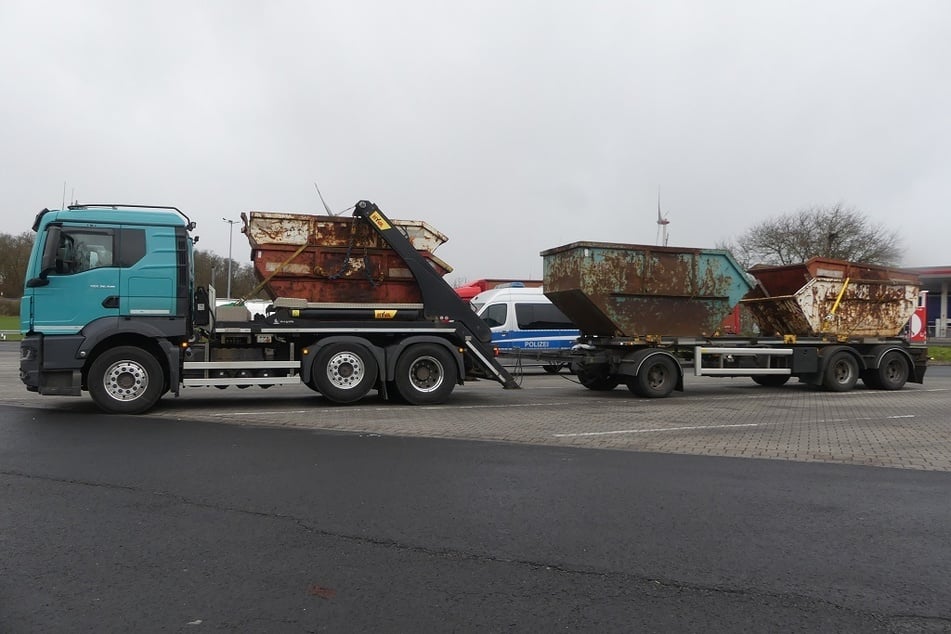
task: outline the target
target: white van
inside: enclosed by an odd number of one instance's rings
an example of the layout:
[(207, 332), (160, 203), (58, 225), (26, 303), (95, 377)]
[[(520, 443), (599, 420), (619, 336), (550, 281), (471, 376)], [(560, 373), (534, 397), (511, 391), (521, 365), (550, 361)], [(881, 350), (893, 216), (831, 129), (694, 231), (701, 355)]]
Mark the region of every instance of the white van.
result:
[(485, 291), (475, 296), (471, 301), (472, 306), (491, 329), (493, 345), (502, 353), (526, 351), (568, 350), (579, 336), (578, 328), (543, 294), (543, 289), (538, 287), (533, 288), (509, 286)]

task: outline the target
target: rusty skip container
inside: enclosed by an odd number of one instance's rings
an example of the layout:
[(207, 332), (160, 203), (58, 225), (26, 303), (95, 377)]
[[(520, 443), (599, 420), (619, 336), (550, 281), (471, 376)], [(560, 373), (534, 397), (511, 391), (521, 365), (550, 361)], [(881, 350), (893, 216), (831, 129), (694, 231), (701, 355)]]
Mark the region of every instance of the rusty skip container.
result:
[(812, 258), (806, 262), (783, 266), (757, 266), (749, 271), (759, 283), (742, 301), (742, 305), (749, 309), (763, 335), (831, 336), (840, 337), (892, 337), (898, 335), (914, 313), (920, 288), (920, 281), (917, 275), (904, 270), (823, 258)]
[(723, 319), (751, 287), (746, 275), (727, 251), (719, 250), (592, 242), (577, 242), (542, 251), (545, 295), (586, 334), (613, 336), (709, 336), (715, 333)]
[[(241, 215), (243, 223), (242, 232), (246, 234), (252, 249), (252, 260), (256, 275), (271, 298), (284, 297), (322, 303), (420, 303), (422, 299), (418, 284), (406, 264), (364, 220), (347, 216), (328, 216), (252, 211)], [(448, 240), (446, 236), (424, 222), (413, 220), (392, 220), (395, 226), (400, 227), (413, 245), (441, 276), (453, 269), (431, 252)]]

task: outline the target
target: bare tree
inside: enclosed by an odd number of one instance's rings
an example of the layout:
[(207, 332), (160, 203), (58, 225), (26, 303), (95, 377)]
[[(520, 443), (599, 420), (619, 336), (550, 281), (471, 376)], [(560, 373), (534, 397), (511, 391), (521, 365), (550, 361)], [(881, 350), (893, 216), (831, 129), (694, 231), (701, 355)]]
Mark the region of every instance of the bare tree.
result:
[(889, 266), (899, 264), (903, 253), (899, 232), (872, 222), (860, 211), (838, 203), (832, 206), (814, 206), (760, 222), (733, 240), (717, 245), (731, 251), (740, 263), (747, 268), (756, 264), (782, 265), (805, 261), (813, 257), (824, 257), (842, 260)]
[[(224, 296), (227, 286), (228, 260), (209, 251), (195, 250), (195, 270), (196, 284), (203, 286), (213, 285), (220, 297)], [(250, 299), (257, 298), (267, 298), (267, 294), (263, 289), (259, 288), (258, 279), (251, 264), (241, 264), (233, 260), (231, 265), (232, 277), (231, 289), (233, 297)], [(250, 295), (254, 289), (258, 289), (254, 294)]]

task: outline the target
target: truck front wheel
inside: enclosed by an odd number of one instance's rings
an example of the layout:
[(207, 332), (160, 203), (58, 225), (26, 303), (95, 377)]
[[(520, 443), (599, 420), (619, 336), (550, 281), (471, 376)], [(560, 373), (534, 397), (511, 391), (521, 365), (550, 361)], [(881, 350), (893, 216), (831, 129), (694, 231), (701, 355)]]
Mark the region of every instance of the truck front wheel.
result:
[(120, 346), (103, 353), (92, 362), (87, 377), (88, 389), (93, 400), (103, 411), (113, 414), (139, 414), (148, 411), (158, 402), (164, 392), (165, 381), (161, 365), (155, 357), (147, 351), (131, 346)]
[(375, 360), (369, 350), (359, 344), (341, 343), (331, 343), (320, 349), (315, 357), (312, 375), (315, 389), (328, 399), (338, 403), (350, 403), (358, 400), (367, 394), (375, 384), (378, 374), (378, 368)]
[(841, 351), (834, 354), (830, 359), (824, 373), (823, 380), (823, 385), (827, 390), (837, 392), (843, 392), (851, 390), (857, 382), (859, 377), (859, 369), (858, 362), (849, 352)]
[(417, 344), (409, 347), (401, 354), (396, 364), (394, 384), (401, 398), (411, 404), (417, 405), (442, 403), (447, 399), (453, 390), (457, 381), (458, 373), (455, 361), (446, 349), (437, 344)]

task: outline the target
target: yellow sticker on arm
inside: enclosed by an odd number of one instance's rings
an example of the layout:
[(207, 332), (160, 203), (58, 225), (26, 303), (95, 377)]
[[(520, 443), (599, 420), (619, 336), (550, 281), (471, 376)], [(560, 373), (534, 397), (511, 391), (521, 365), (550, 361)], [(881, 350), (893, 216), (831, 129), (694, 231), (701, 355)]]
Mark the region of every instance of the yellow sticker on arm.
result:
[(374, 211), (370, 215), (370, 220), (381, 230), (387, 230), (391, 228), (390, 224), (387, 222), (379, 212)]

